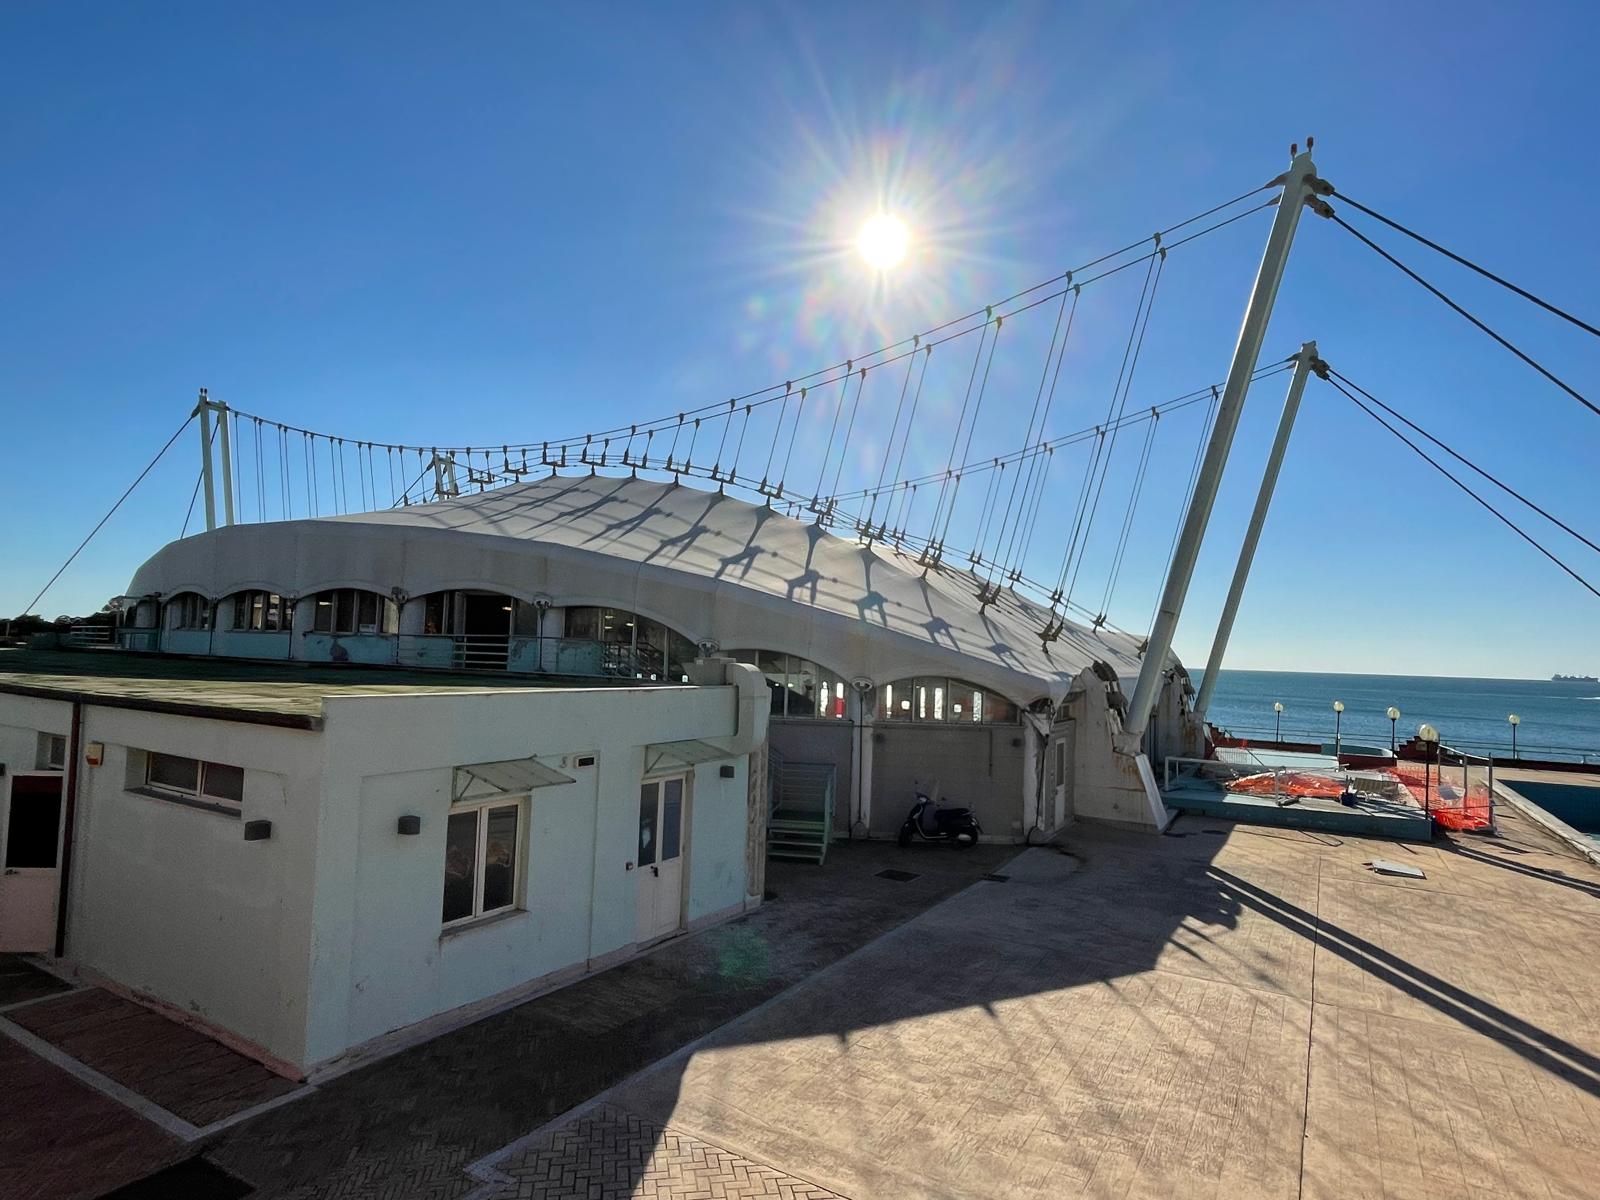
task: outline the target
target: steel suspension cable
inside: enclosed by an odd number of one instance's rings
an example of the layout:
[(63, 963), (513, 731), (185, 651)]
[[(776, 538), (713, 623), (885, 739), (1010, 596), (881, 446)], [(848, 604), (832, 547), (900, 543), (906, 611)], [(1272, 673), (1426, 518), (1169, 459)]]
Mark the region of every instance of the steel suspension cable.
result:
[(1330, 193), (1356, 209), (1503, 287), (1592, 335), (1600, 337), (1600, 329), (1565, 310), (1417, 232), (1361, 203), (1334, 188)]
[[(916, 357), (914, 352), (907, 360), (907, 369), (904, 377), (888, 439), (886, 443), (877, 481), (877, 488), (881, 490), (886, 474), (889, 460), (892, 455), (895, 437), (898, 430), (910, 382), (916, 363)], [(876, 491), (866, 521), (869, 532), (872, 526), (876, 511), (877, 496)], [(909, 426), (905, 437), (909, 438)]]
[(1448, 306), (1455, 312), (1596, 415), (1600, 417), (1600, 407), (1458, 303), (1378, 244), (1335, 214), (1330, 218), (1337, 224)]
[[(1139, 339), (1141, 320), (1152, 281), (1158, 264), (1152, 257), (1142, 286), (1117, 376), (1108, 404), (1105, 428), (1110, 432), (1110, 441), (1099, 440), (1093, 448), (1084, 490), (1081, 494), (1073, 529), (1061, 567), (1056, 591), (1069, 597), (1072, 589), (1068, 584), (1068, 571), (1072, 568), (1072, 580), (1076, 581), (1077, 569), (1072, 567), (1075, 554), (1081, 566), (1080, 534), (1085, 551), (1094, 516), (1090, 504), (1091, 491), (1093, 496), (1093, 508), (1097, 509), (1104, 476), (1109, 469), (1109, 458), (1115, 443), (1114, 420), (1120, 421), (1121, 406), (1126, 404), (1125, 384), (1130, 358)], [(1091, 486), (1098, 476), (1100, 486)]]
[(1329, 373), (1342, 383), (1357, 392), (1484, 479), (1514, 498), (1594, 551), (1600, 552), (1600, 545), (1538, 504), (1471, 461), (1442, 441), (1336, 370), (1329, 368)]
[(1118, 422), (1112, 426), (1109, 440), (1102, 462), (1101, 473), (1085, 526), (1084, 540), (1066, 592), (1069, 599), (1075, 588), (1077, 579), (1087, 555), (1088, 543), (1109, 470), (1122, 414), (1128, 400), (1161, 280), (1166, 259), (1164, 251), (1157, 263), (1148, 301), (1129, 363), (1118, 408)]
[[(995, 354), (1002, 330), (1003, 317), (996, 317), (994, 335), (990, 342), (990, 349), (973, 412), (973, 419), (968, 427), (965, 446), (962, 452), (963, 459), (970, 451), (972, 442), (980, 417)], [(963, 478), (962, 473), (957, 471), (939, 542), (941, 548), (946, 539), (959, 496)]]
[(1210, 401), (1203, 418), (1191, 469), (1179, 508), (1165, 564), (1158, 578), (1157, 593), (1146, 628), (1153, 628), (1160, 602), (1161, 589), (1170, 570), (1185, 518), (1196, 487), (1205, 450), (1220, 401), (1220, 389), (1213, 384)]
[(28, 615), (89, 543), (98, 533), (171, 448), (194, 420), (192, 413), (178, 428), (111, 507), (61, 565), (19, 615)]
[(1448, 480), (1515, 533), (1596, 597), (1600, 599), (1600, 590), (1464, 483), (1356, 395), (1335, 379), (1328, 379), (1332, 386), (1430, 465)]
[[(1059, 352), (1055, 354), (1055, 367), (1053, 375), (1050, 368), (1051, 353), (1047, 352), (1040, 388), (1042, 394), (1045, 383), (1045, 375), (1050, 375), (1050, 385), (1038, 426), (1037, 441), (1043, 442), (1065, 354), (1075, 320), (1080, 290), (1073, 289), (1071, 309), (1066, 318), (1065, 332), (1061, 339)], [(1053, 456), (1048, 456), (1042, 465), (1036, 458), (1029, 463), (1026, 483), (1022, 488), (1022, 508), (1013, 524), (1011, 537), (1000, 552), (1000, 558), (1008, 564), (1007, 571), (1011, 569), (1014, 548), (1020, 553), (1024, 515), (1038, 510), (1032, 499), (1035, 488), (1036, 477), (1047, 471)], [(1055, 328), (1060, 330), (1062, 317), (1059, 309)], [(1030, 514), (1027, 521), (1030, 539), (1033, 519)], [(1052, 334), (1051, 352), (1055, 350), (1055, 333)], [(1015, 481), (1012, 500), (1008, 505), (1015, 501)], [(1030, 416), (1030, 438), (1033, 420)], [(1040, 403), (1036, 394), (1035, 407)], [(1063, 306), (1067, 300), (1063, 294)]]
[(846, 425), (845, 434), (835, 466), (835, 473), (832, 491), (837, 492), (843, 469), (848, 453), (848, 449), (855, 421), (860, 409), (867, 371), (866, 366), (858, 369), (858, 385), (849, 420)]
[(1111, 601), (1121, 570), (1152, 453), (1155, 436), (1159, 428), (1159, 414), (1152, 409), (1150, 422), (1147, 428), (1128, 503), (1099, 611), (1102, 618), (1108, 613)]

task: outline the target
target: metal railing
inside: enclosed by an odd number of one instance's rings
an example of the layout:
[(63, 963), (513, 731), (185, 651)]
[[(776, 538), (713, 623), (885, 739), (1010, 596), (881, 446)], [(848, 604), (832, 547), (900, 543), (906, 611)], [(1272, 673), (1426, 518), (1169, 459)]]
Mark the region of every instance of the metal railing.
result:
[[(1311, 731), (1283, 728), (1280, 737), (1272, 726), (1217, 725), (1218, 731), (1228, 736), (1270, 743), (1277, 741), (1313, 744), (1320, 746), (1333, 744), (1331, 730)], [(1600, 748), (1588, 751), (1567, 747), (1532, 744), (1518, 740), (1517, 757), (1559, 759), (1586, 763), (1600, 760)], [(1503, 763), (1513, 759), (1510, 741), (1489, 741), (1467, 739), (1454, 742), (1457, 748), (1470, 748), (1472, 752), (1482, 755), (1493, 755)], [(1343, 740), (1352, 748), (1364, 735), (1349, 735)], [(1366, 739), (1363, 744), (1377, 744), (1375, 739)]]
[[(1179, 767), (1178, 778), (1226, 785), (1227, 781), (1269, 774), (1273, 777), (1272, 799), (1280, 808), (1296, 799), (1282, 787), (1283, 777), (1293, 772), (1292, 768), (1260, 762), (1248, 764), (1226, 762), (1221, 760), (1174, 756), (1169, 756), (1163, 763), (1163, 791), (1170, 791), (1174, 783), (1174, 766)], [(1186, 764), (1189, 770), (1181, 769)]]
[(116, 631), (114, 626), (103, 624), (80, 624), (72, 624), (69, 629), (61, 635), (62, 644), (75, 647), (106, 646), (116, 644)]

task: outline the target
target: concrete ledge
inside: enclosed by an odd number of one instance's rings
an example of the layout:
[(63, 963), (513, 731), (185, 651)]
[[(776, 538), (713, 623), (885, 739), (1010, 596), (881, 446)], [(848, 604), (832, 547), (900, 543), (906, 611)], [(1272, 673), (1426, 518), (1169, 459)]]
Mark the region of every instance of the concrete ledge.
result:
[(1495, 796), (1509, 804), (1519, 812), (1544, 828), (1594, 865), (1600, 866), (1600, 847), (1595, 841), (1516, 792), (1512, 786), (1497, 780), (1494, 785)]

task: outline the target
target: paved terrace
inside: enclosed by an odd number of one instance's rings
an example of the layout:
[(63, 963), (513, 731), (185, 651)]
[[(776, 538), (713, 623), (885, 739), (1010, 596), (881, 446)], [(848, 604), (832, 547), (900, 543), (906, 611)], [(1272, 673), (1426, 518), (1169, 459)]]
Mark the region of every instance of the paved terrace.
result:
[[(823, 868), (775, 866), (776, 901), (741, 921), (670, 943), (659, 952), (340, 1078), (203, 1142), (206, 1158), (271, 1197), (753, 1198), (1280, 1197), (1589, 1197), (1600, 1174), (1600, 968), (1592, 949), (1600, 911), (1600, 872), (1512, 812), (1499, 839), (1465, 836), (1414, 846), (1182, 818), (1168, 837), (1074, 830), (1065, 853), (848, 845)], [(1370, 860), (1400, 860), (1427, 873), (1421, 881), (1374, 874)], [(904, 884), (878, 877), (885, 866), (920, 873)]]

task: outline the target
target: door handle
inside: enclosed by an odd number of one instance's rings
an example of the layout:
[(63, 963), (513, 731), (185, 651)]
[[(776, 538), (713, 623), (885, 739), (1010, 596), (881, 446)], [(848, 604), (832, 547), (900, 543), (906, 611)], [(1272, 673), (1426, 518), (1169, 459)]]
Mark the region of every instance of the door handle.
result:
[(652, 866), (652, 872), (654, 877), (659, 877), (659, 868), (656, 866)]

